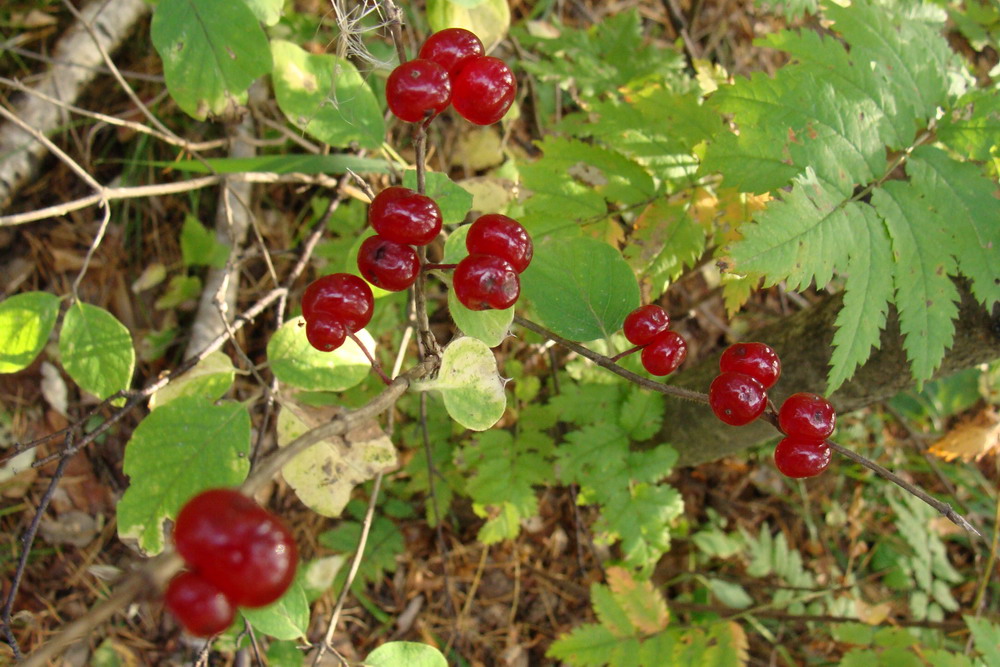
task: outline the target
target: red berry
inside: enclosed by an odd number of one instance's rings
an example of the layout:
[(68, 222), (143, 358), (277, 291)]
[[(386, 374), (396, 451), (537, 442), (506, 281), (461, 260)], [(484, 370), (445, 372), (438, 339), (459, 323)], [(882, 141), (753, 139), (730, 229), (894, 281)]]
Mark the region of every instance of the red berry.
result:
[(232, 489), (210, 489), (192, 498), (182, 509), (176, 519), (173, 537), (177, 550), (189, 565), (208, 581), (216, 585), (235, 606), (258, 607), (272, 603), (283, 595), (294, 577), (297, 561), (297, 546), (288, 529), (278, 517), (260, 507), (252, 500)]
[(823, 442), (803, 440), (792, 437), (786, 437), (779, 442), (774, 454), (775, 465), (782, 474), (792, 478), (802, 478), (815, 476), (821, 473), (828, 467), (831, 460), (831, 449)]
[(781, 365), (777, 354), (771, 347), (763, 343), (754, 342), (732, 344), (724, 351), (720, 359), (720, 371), (725, 372), (737, 372), (746, 374), (756, 379), (767, 389), (771, 388), (780, 377)]
[(453, 288), (459, 301), (470, 310), (504, 309), (513, 305), (519, 296), (520, 286), (518, 275), (511, 264), (504, 259), (495, 256), (478, 254), (468, 256), (461, 260), (455, 269), (453, 276)]
[(406, 62), (396, 67), (389, 75), (386, 86), (386, 97), (390, 110), (403, 121), (417, 123), (433, 117), (448, 107), (452, 93), (451, 81), (447, 71), (439, 64), (430, 60), (416, 59)]
[(372, 284), (389, 291), (401, 291), (407, 289), (415, 282), (420, 270), (420, 263), (416, 252), (411, 246), (391, 241), (379, 235), (375, 235), (364, 240), (359, 250), (358, 259), (358, 267), (363, 277)]
[(667, 330), (659, 333), (642, 349), (641, 356), (642, 365), (649, 373), (659, 376), (668, 375), (677, 369), (686, 358), (687, 348), (685, 339), (675, 332)]
[(716, 377), (709, 389), (709, 402), (713, 411), (720, 420), (730, 425), (741, 426), (749, 423), (759, 417), (765, 410), (767, 403), (766, 391), (759, 381), (742, 373), (726, 372)]
[(628, 341), (637, 346), (647, 345), (655, 337), (669, 327), (670, 319), (666, 311), (657, 305), (650, 304), (635, 308), (625, 319), (623, 326), (623, 333)]
[(816, 394), (801, 392), (788, 397), (780, 408), (778, 417), (780, 426), (786, 435), (803, 440), (822, 441), (831, 435), (835, 427), (836, 413), (832, 405), (824, 398)]
[(174, 577), (169, 583), (165, 593), (165, 606), (171, 612), (190, 634), (200, 637), (210, 637), (227, 629), (233, 622), (235, 615), (235, 608), (219, 588), (195, 572), (185, 571)]
[(472, 123), (479, 125), (487, 125), (497, 122), (507, 113), (513, 102), (516, 92), (516, 81), (509, 67), (500, 59), (487, 56), (478, 56), (469, 59), (454, 79), (452, 102), (457, 112)]
[(336, 273), (316, 279), (306, 289), (302, 298), (302, 308), (303, 316), (308, 322), (319, 313), (323, 313), (341, 322), (349, 333), (353, 333), (365, 327), (371, 319), (373, 313), (374, 299), (370, 288), (364, 280), (354, 274)]
[(444, 68), (452, 78), (456, 75), (469, 58), (484, 55), (485, 50), (481, 41), (473, 32), (460, 28), (450, 28), (436, 32), (429, 36), (420, 49), (418, 57), (436, 62)]
[(527, 230), (516, 220), (500, 214), (488, 214), (480, 217), (470, 226), (465, 243), (469, 254), (480, 254), (497, 256), (508, 261), (518, 273), (523, 272), (529, 265), (533, 255), (533, 244)]
[(347, 333), (343, 324), (338, 320), (324, 313), (315, 314), (306, 324), (306, 336), (312, 347), (323, 352), (330, 352), (340, 347), (345, 341)]
[(441, 230), (442, 220), (441, 212), (434, 200), (411, 189), (398, 186), (383, 189), (372, 201), (368, 213), (369, 222), (377, 233), (387, 239), (401, 244), (423, 246), (433, 241)]

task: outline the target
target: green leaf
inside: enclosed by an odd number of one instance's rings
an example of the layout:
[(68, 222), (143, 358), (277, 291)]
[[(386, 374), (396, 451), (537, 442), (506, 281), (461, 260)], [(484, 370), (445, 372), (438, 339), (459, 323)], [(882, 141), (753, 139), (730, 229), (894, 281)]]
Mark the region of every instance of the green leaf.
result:
[(956, 102), (949, 113), (944, 114), (937, 129), (937, 138), (947, 145), (970, 159), (983, 162), (989, 161), (995, 154), (1000, 141), (1000, 89), (994, 87), (990, 89), (972, 89)]
[(385, 160), (372, 158), (364, 158), (347, 154), (323, 155), (288, 154), (284, 155), (267, 155), (248, 158), (213, 158), (202, 161), (184, 160), (173, 162), (150, 162), (149, 164), (187, 173), (214, 173), (225, 174), (255, 172), (270, 172), (278, 174), (300, 173), (307, 174), (343, 174), (350, 170), (360, 174), (365, 173), (389, 173), (389, 167)]
[(693, 267), (705, 251), (707, 240), (705, 227), (690, 216), (690, 199), (676, 202), (664, 197), (646, 207), (634, 223), (629, 242), (623, 250), (623, 255), (634, 272), (652, 285), (650, 297), (654, 299), (665, 291), (669, 283), (677, 279), (687, 267)]
[[(379, 516), (374, 519), (354, 587), (363, 587), (369, 582), (381, 580), (387, 572), (395, 572), (397, 565), (397, 557), (404, 553), (405, 544), (403, 536), (392, 520)], [(320, 545), (340, 553), (352, 554), (356, 551), (361, 533), (361, 524), (350, 520), (335, 528), (321, 533), (318, 538)]]
[(461, 337), (450, 343), (444, 350), (440, 369), (436, 378), (419, 383), (414, 387), (419, 390), (433, 390), (441, 392), (446, 410), (451, 417), (465, 428), (477, 431), (489, 429), (502, 417), (506, 407), (506, 398), (503, 381), (497, 371), (496, 360), (490, 348), (480, 340), (470, 337)]
[(657, 483), (671, 473), (679, 457), (676, 450), (670, 445), (662, 445), (652, 449), (641, 451), (630, 451), (626, 458), (625, 469), (630, 480), (638, 482)]
[(150, 413), (135, 429), (125, 451), (123, 472), (130, 477), (130, 485), (117, 506), (119, 537), (137, 539), (140, 549), (151, 554), (159, 553), (164, 547), (163, 521), (176, 515), (185, 502), (198, 493), (209, 488), (238, 486), (249, 473), (250, 435), (250, 418), (245, 406), (232, 402), (216, 405), (198, 397), (183, 397), (175, 400)]
[(247, 91), (254, 80), (271, 70), (271, 58), (267, 38), (253, 13), (244, 2), (233, 2), (229, 0), (162, 0), (157, 6), (151, 23), (151, 39), (162, 60), (167, 87), (178, 106), (191, 116), (203, 121), (208, 115), (222, 115), (235, 112), (235, 106), (245, 104), (247, 100)]
[(57, 318), (59, 310), (59, 299), (54, 295), (43, 292), (27, 292), (10, 297), (0, 302), (0, 373), (11, 373), (19, 371), (30, 365), (42, 350), (48, 340)]
[(635, 634), (636, 630), (626, 612), (619, 603), (617, 598), (607, 586), (596, 585), (591, 587), (591, 603), (601, 625), (607, 628), (617, 637), (626, 637)]
[(288, 640), (271, 641), (266, 653), (267, 664), (271, 667), (303, 667), (305, 658), (303, 651), (299, 649), (296, 642)]
[(333, 147), (344, 147), (356, 141), (361, 148), (377, 149), (384, 139), (385, 129), (381, 108), (374, 94), (354, 65), (348, 60), (332, 54), (311, 54), (292, 42), (273, 40), (270, 45), (275, 68), (272, 74), (276, 99), (281, 110), (295, 126)]
[(296, 579), (281, 598), (273, 603), (261, 608), (241, 608), (240, 612), (257, 631), (278, 639), (289, 640), (305, 638), (308, 630), (310, 617), (308, 604), (304, 590), (300, 582)]
[(664, 408), (663, 395), (632, 386), (629, 390), (621, 409), (620, 424), (633, 441), (641, 441), (652, 437), (659, 432), (662, 421)]
[(426, 7), (427, 20), (433, 33), (451, 27), (463, 28), (472, 32), (480, 38), (488, 52), (504, 38), (510, 25), (511, 16), (507, 0), (428, 0)]
[(631, 626), (644, 635), (652, 635), (666, 629), (669, 621), (669, 613), (664, 597), (652, 581), (638, 577), (628, 569), (616, 566), (607, 568), (607, 579), (617, 604), (625, 613)]
[(991, 623), (987, 618), (977, 618), (971, 615), (964, 615), (963, 617), (972, 634), (975, 647), (987, 664), (992, 665), (1000, 664), (1000, 627), (995, 623)]
[(175, 275), (170, 281), (165, 292), (155, 301), (154, 306), (157, 310), (165, 310), (172, 309), (197, 299), (202, 292), (202, 282), (197, 276), (181, 275)]
[[(472, 195), (465, 189), (458, 185), (446, 174), (439, 172), (426, 172), (425, 177), (425, 194), (435, 200), (441, 211), (443, 224), (456, 224), (463, 223), (472, 206)], [(411, 169), (404, 172), (403, 177), (403, 186), (415, 190), (417, 189), (416, 171)]]
[(229, 357), (220, 350), (208, 355), (194, 367), (156, 392), (150, 397), (149, 406), (152, 410), (180, 397), (195, 396), (213, 401), (224, 395), (232, 385), (236, 371)]
[[(321, 352), (310, 345), (305, 334), (304, 318), (298, 317), (288, 321), (274, 333), (268, 343), (267, 353), (272, 372), (280, 381), (302, 389), (317, 391), (344, 391), (362, 382), (371, 370), (370, 362), (361, 350), (351, 339), (347, 339), (341, 347), (331, 352)], [(363, 328), (356, 334), (371, 354), (375, 354), (375, 342)]]
[(626, 315), (639, 305), (639, 288), (633, 272), (618, 251), (605, 243), (589, 238), (552, 239), (536, 245), (532, 263), (522, 275), (522, 292), (530, 301), (542, 323), (560, 336), (577, 341), (586, 341), (605, 338), (620, 329)]
[(230, 248), (218, 240), (214, 232), (207, 230), (195, 216), (187, 215), (181, 230), (180, 243), (185, 266), (200, 265), (206, 265), (216, 268), (224, 268), (230, 254)]
[(81, 388), (102, 399), (129, 387), (135, 363), (135, 352), (129, 332), (110, 312), (93, 305), (78, 302), (69, 308), (65, 316), (59, 338), (59, 347), (62, 364), (69, 375)]
[(668, 486), (656, 486), (645, 483), (637, 483), (630, 488), (624, 486), (618, 491), (603, 490), (603, 495), (610, 495), (601, 510), (601, 517), (596, 529), (621, 539), (621, 549), (626, 563), (650, 573), (658, 560), (670, 548), (670, 524), (683, 513), (683, 500), (677, 490)]
[[(634, 657), (638, 655), (639, 647), (639, 640), (632, 637), (618, 638), (606, 626), (593, 624), (583, 624), (553, 642), (546, 653), (547, 657), (565, 661), (575, 667), (604, 667), (608, 665), (624, 666), (637, 664)], [(623, 654), (633, 656), (631, 660), (624, 658), (622, 662), (614, 661)]]
[(243, 0), (248, 6), (260, 22), (267, 26), (274, 26), (281, 18), (284, 0)]
[(629, 443), (627, 437), (620, 427), (612, 423), (598, 423), (569, 433), (566, 437), (566, 441), (556, 449), (559, 479), (565, 484), (577, 483), (588, 486), (611, 486), (609, 480), (624, 469)]
[(364, 664), (374, 667), (447, 667), (447, 661), (441, 652), (433, 646), (413, 642), (393, 641), (384, 644), (372, 651), (364, 660)]
[(619, 385), (613, 385), (572, 383), (562, 388), (560, 393), (552, 398), (549, 404), (559, 417), (560, 421), (582, 425), (591, 424), (616, 424), (620, 418), (620, 406)]
[(721, 602), (728, 607), (738, 609), (744, 609), (753, 604), (753, 599), (740, 584), (733, 582), (729, 582), (714, 578), (709, 578), (708, 583), (709, 587), (713, 595)]

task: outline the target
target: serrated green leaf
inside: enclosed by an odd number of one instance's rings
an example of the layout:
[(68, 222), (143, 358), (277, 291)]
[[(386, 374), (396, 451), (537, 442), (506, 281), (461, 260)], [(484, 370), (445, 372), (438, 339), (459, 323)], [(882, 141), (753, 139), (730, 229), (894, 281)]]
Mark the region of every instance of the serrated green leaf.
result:
[(281, 598), (268, 606), (253, 609), (241, 608), (240, 612), (258, 632), (283, 640), (292, 640), (306, 637), (310, 619), (309, 608), (305, 593), (300, 582), (296, 579)]
[(619, 420), (621, 398), (618, 385), (602, 385), (579, 383), (574, 383), (561, 388), (560, 394), (552, 398), (549, 404), (558, 416), (560, 421), (582, 425), (597, 423), (616, 424)]
[(859, 211), (865, 223), (852, 240), (846, 270), (847, 276), (844, 289), (843, 306), (837, 316), (826, 395), (830, 395), (854, 374), (855, 369), (868, 359), (872, 348), (880, 345), (880, 333), (886, 322), (889, 302), (893, 297), (892, 258), (889, 238), (883, 222), (870, 207), (861, 207)]
[(112, 314), (102, 308), (77, 301), (66, 313), (59, 336), (59, 347), (62, 364), (69, 375), (81, 388), (102, 399), (128, 387), (131, 381), (135, 360), (135, 352), (129, 332)]
[(970, 159), (984, 162), (991, 159), (1000, 143), (1000, 90), (995, 87), (991, 89), (972, 89), (956, 102), (949, 113), (944, 114), (937, 129), (937, 138), (953, 149)]
[(373, 667), (431, 667), (447, 667), (447, 661), (441, 652), (436, 648), (430, 645), (411, 642), (395, 641), (386, 643), (372, 651), (364, 660), (364, 664)]
[(839, 623), (831, 626), (831, 633), (834, 639), (839, 642), (864, 646), (869, 646), (873, 642), (876, 630), (875, 627), (862, 623), (850, 623)]
[(332, 147), (343, 147), (355, 142), (361, 147), (372, 149), (379, 147), (384, 139), (385, 129), (382, 110), (373, 92), (352, 62), (333, 54), (312, 54), (293, 43), (281, 40), (271, 40), (271, 51), (274, 62), (273, 80), (276, 100), (283, 113), (297, 127)]
[(963, 618), (972, 634), (975, 647), (987, 664), (993, 665), (1000, 664), (1000, 626), (984, 618), (977, 618), (971, 615), (964, 615)]
[(164, 545), (162, 521), (174, 517), (188, 499), (208, 488), (238, 486), (249, 473), (250, 435), (250, 419), (245, 406), (233, 402), (215, 405), (199, 397), (183, 397), (175, 400), (150, 413), (135, 429), (125, 451), (123, 471), (130, 477), (130, 485), (117, 506), (119, 536), (136, 539), (143, 550), (151, 554), (159, 553)]
[(610, 630), (602, 625), (592, 624), (583, 624), (553, 642), (546, 653), (547, 657), (565, 661), (577, 667), (604, 667), (610, 664), (619, 664), (611, 662), (623, 646), (634, 656), (638, 654), (639, 642), (634, 638), (620, 639), (614, 636)]
[[(371, 370), (370, 362), (361, 350), (351, 339), (347, 339), (341, 347), (331, 352), (321, 352), (312, 347), (306, 338), (304, 318), (298, 317), (288, 321), (274, 333), (268, 343), (267, 352), (272, 372), (281, 381), (299, 388), (316, 391), (344, 391), (362, 382)], [(371, 354), (375, 354), (375, 342), (365, 329), (355, 333)]]
[(59, 299), (54, 295), (43, 292), (27, 292), (10, 297), (0, 302), (0, 373), (12, 373), (22, 370), (32, 363), (44, 347), (54, 327), (59, 311)]
[[(472, 195), (466, 190), (457, 184), (446, 174), (439, 172), (426, 172), (425, 177), (425, 185), (426, 195), (432, 198), (438, 205), (441, 210), (443, 224), (457, 224), (463, 222), (472, 205)], [(411, 169), (404, 172), (403, 177), (403, 186), (415, 190), (417, 189), (416, 171)]]
[(715, 578), (708, 579), (709, 588), (714, 596), (721, 602), (728, 607), (736, 609), (744, 609), (753, 604), (753, 599), (746, 591), (743, 586), (735, 582), (730, 582)]
[(253, 81), (271, 70), (271, 58), (267, 38), (253, 13), (245, 3), (225, 0), (164, 0), (157, 5), (151, 24), (151, 39), (162, 60), (167, 87), (179, 107), (200, 121), (209, 116), (235, 112), (235, 105), (246, 104), (248, 89)]
[(652, 581), (638, 577), (628, 569), (621, 567), (608, 567), (607, 572), (608, 583), (616, 602), (625, 613), (631, 625), (642, 635), (651, 635), (665, 630), (669, 621), (669, 614), (665, 600)]
[(645, 440), (658, 433), (662, 422), (664, 407), (663, 395), (631, 386), (629, 390), (621, 409), (620, 424), (632, 440), (637, 441)]
[(452, 27), (464, 28), (476, 34), (484, 44), (488, 52), (504, 38), (510, 25), (511, 16), (507, 0), (428, 0), (426, 7), (427, 20), (433, 32)]
[(441, 392), (445, 407), (452, 418), (466, 428), (477, 431), (489, 429), (502, 417), (506, 407), (506, 397), (503, 381), (497, 372), (496, 359), (488, 346), (477, 338), (463, 337), (452, 342), (445, 348), (437, 378), (417, 384), (415, 388), (422, 390), (433, 390)]
[(939, 220), (927, 218), (927, 204), (922, 193), (906, 182), (892, 181), (873, 193), (873, 203), (884, 218), (890, 235), (897, 268), (894, 278), (901, 333), (905, 336), (903, 345), (911, 364), (913, 377), (919, 384), (931, 378), (954, 337), (953, 319), (957, 314), (958, 291), (948, 275), (956, 272), (955, 260), (950, 253), (951, 239)]
[(613, 635), (620, 638), (627, 637), (635, 634), (636, 630), (626, 612), (619, 603), (617, 598), (608, 587), (600, 585), (591, 586), (591, 603), (598, 619), (602, 626), (610, 630)]
[(559, 479), (565, 484), (577, 483), (583, 485), (592, 486), (596, 483), (602, 486), (609, 485), (608, 480), (624, 469), (629, 443), (625, 433), (616, 423), (596, 423), (567, 434), (565, 442), (556, 449)]
[(551, 239), (537, 245), (532, 263), (522, 275), (522, 295), (531, 301), (539, 319), (545, 326), (561, 336), (575, 341), (586, 341), (605, 338), (620, 329), (626, 315), (639, 305), (639, 289), (635, 276), (619, 252), (605, 243), (590, 238), (573, 238), (566, 240)]
[(678, 459), (678, 452), (669, 445), (662, 445), (655, 448), (643, 451), (630, 451), (627, 457), (625, 467), (631, 480), (639, 482), (656, 483), (666, 477), (673, 469)]
[(478, 503), (473, 503), (473, 509), (477, 515), (487, 519), (477, 533), (477, 539), (485, 545), (489, 545), (516, 538), (520, 531), (520, 522), (524, 517), (515, 505), (509, 502), (503, 502), (488, 509)]
[[(403, 536), (392, 520), (377, 515), (372, 524), (369, 536), (353, 588), (362, 588), (370, 582), (381, 580), (387, 572), (394, 572), (397, 567), (397, 557), (403, 553), (405, 544)], [(338, 527), (321, 533), (318, 537), (319, 543), (323, 546), (339, 553), (352, 554), (356, 551), (361, 533), (361, 524), (354, 521), (345, 521)], [(341, 570), (338, 580), (342, 580), (345, 573)]]
[(650, 573), (656, 562), (670, 548), (670, 523), (683, 513), (683, 500), (677, 490), (668, 486), (656, 486), (645, 483), (637, 483), (630, 488), (621, 485), (621, 491), (609, 492), (605, 489), (602, 495), (609, 496), (601, 508), (601, 518), (597, 525), (597, 529), (621, 540), (621, 549), (626, 563)]
[(208, 355), (194, 367), (155, 393), (150, 398), (148, 407), (152, 410), (180, 397), (195, 396), (213, 401), (223, 396), (233, 384), (236, 370), (228, 356), (219, 350)]
[(193, 216), (187, 215), (183, 224), (180, 237), (180, 243), (185, 266), (205, 265), (217, 268), (223, 268), (228, 260), (230, 249), (227, 245), (219, 241), (214, 233), (205, 228), (199, 220)]
[(623, 255), (635, 273), (652, 286), (651, 299), (659, 297), (666, 289), (669, 283), (678, 278), (687, 267), (692, 267), (704, 253), (707, 243), (705, 227), (690, 216), (690, 200), (675, 202), (665, 198), (653, 203), (642, 212), (633, 225), (633, 230), (629, 238), (629, 242), (623, 250)]

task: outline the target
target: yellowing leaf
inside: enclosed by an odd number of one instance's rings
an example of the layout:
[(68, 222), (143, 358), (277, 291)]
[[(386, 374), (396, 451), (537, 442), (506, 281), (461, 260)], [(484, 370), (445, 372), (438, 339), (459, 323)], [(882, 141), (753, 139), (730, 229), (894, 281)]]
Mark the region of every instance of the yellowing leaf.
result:
[(964, 461), (980, 460), (989, 453), (1000, 447), (1000, 416), (990, 410), (986, 410), (971, 420), (958, 424), (942, 438), (929, 448), (930, 453), (948, 461), (958, 458)]
[(634, 577), (633, 573), (623, 567), (610, 567), (607, 571), (608, 583), (617, 601), (625, 612), (634, 627), (645, 634), (653, 634), (665, 630), (671, 618), (664, 598), (649, 580), (639, 580)]
[(859, 620), (866, 624), (874, 626), (881, 625), (886, 619), (891, 611), (891, 607), (890, 603), (886, 602), (874, 605), (870, 605), (860, 599), (855, 598), (854, 603), (855, 611)]

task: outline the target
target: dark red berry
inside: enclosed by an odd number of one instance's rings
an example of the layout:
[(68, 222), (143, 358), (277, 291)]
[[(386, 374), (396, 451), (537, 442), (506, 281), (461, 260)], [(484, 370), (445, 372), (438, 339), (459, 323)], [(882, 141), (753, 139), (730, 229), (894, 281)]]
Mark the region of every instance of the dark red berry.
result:
[(340, 347), (346, 340), (347, 331), (341, 321), (323, 313), (313, 314), (313, 319), (307, 320), (306, 327), (306, 336), (312, 347), (323, 352), (330, 352)]
[(318, 313), (324, 313), (342, 323), (349, 333), (353, 333), (365, 327), (371, 319), (373, 313), (374, 299), (370, 288), (364, 280), (354, 274), (336, 273), (316, 279), (306, 289), (302, 298), (302, 308), (303, 316), (308, 322)]
[(202, 637), (210, 637), (227, 629), (233, 622), (235, 615), (235, 608), (219, 588), (195, 572), (185, 571), (174, 577), (169, 583), (164, 596), (166, 608), (170, 611), (191, 635)]
[(766, 391), (761, 383), (755, 379), (742, 373), (726, 372), (716, 377), (709, 389), (709, 402), (713, 411), (720, 420), (730, 425), (739, 426), (747, 424), (759, 417), (765, 410), (767, 403)]
[(196, 495), (183, 507), (176, 519), (173, 536), (179, 555), (205, 579), (219, 588), (235, 606), (258, 607), (273, 603), (287, 590), (294, 576), (297, 562), (297, 546), (288, 529), (278, 517), (260, 507), (249, 498), (232, 489), (212, 489)]
[(659, 333), (641, 350), (641, 362), (644, 368), (653, 375), (662, 376), (672, 373), (683, 363), (687, 353), (687, 347), (685, 339), (675, 332), (667, 330)]
[(429, 36), (420, 49), (418, 57), (436, 62), (444, 68), (452, 78), (456, 75), (469, 58), (484, 55), (485, 50), (481, 41), (473, 32), (460, 28), (449, 28), (437, 32)]
[(831, 450), (825, 443), (821, 442), (804, 440), (792, 437), (786, 437), (779, 442), (774, 454), (775, 465), (782, 474), (792, 478), (803, 478), (815, 476), (821, 473), (829, 466), (831, 459)]
[(411, 246), (391, 241), (379, 235), (375, 235), (364, 240), (359, 250), (358, 259), (358, 268), (363, 277), (372, 284), (389, 291), (401, 291), (407, 289), (415, 282), (420, 270), (420, 263), (416, 252)]
[(441, 212), (434, 200), (411, 189), (398, 186), (393, 186), (383, 190), (373, 199), (368, 212), (369, 221), (374, 230), (381, 236), (389, 240), (408, 245), (423, 246), (433, 241), (441, 230), (442, 222)]
[(720, 360), (720, 371), (725, 372), (737, 372), (746, 374), (758, 380), (767, 389), (771, 388), (780, 377), (781, 365), (777, 354), (771, 347), (763, 343), (754, 342), (732, 344), (722, 354)]
[(466, 240), (466, 246), (469, 254), (480, 254), (497, 256), (507, 260), (519, 274), (530, 265), (533, 254), (533, 245), (529, 233), (518, 221), (500, 214), (486, 214), (475, 220), (470, 226)]
[(447, 70), (437, 63), (430, 60), (414, 59), (397, 66), (389, 75), (386, 86), (386, 96), (389, 107), (393, 114), (404, 121), (416, 123), (431, 118), (447, 108), (451, 100), (452, 92), (451, 81)]
[(778, 413), (779, 425), (786, 435), (803, 440), (822, 441), (831, 435), (835, 427), (836, 413), (832, 405), (824, 398), (816, 394), (801, 392), (788, 397), (782, 405)]
[(637, 346), (647, 345), (656, 335), (664, 331), (669, 327), (670, 319), (666, 311), (657, 305), (650, 304), (635, 308), (625, 319), (623, 326), (623, 333), (628, 341)]
[(509, 262), (499, 257), (488, 255), (469, 255), (460, 261), (453, 273), (453, 288), (459, 301), (470, 310), (504, 309), (514, 305), (520, 293), (520, 285), (517, 273)]
[(452, 83), (453, 90), (452, 103), (459, 114), (476, 125), (487, 125), (497, 122), (507, 113), (513, 102), (516, 92), (516, 81), (509, 67), (500, 59), (487, 56), (471, 57), (455, 77)]

